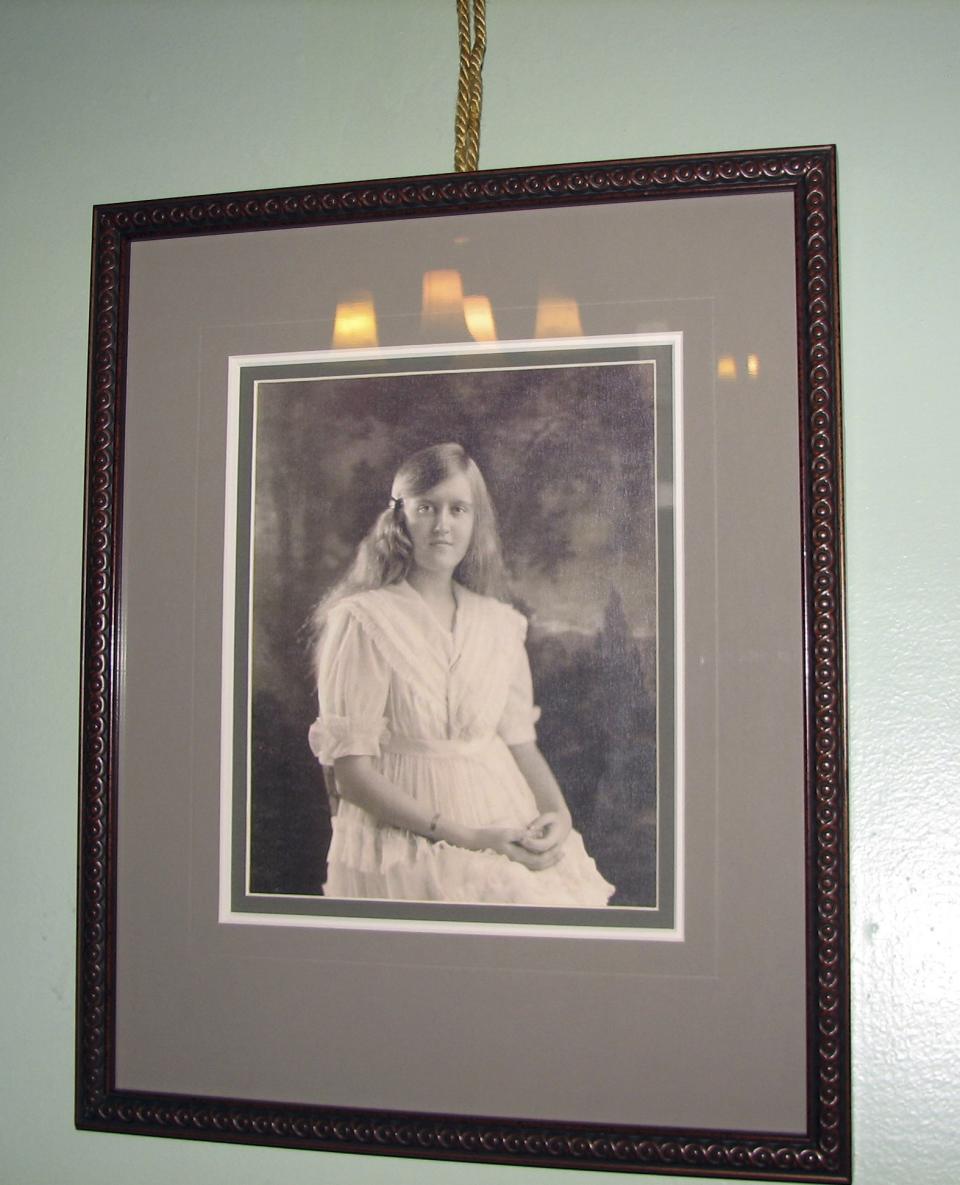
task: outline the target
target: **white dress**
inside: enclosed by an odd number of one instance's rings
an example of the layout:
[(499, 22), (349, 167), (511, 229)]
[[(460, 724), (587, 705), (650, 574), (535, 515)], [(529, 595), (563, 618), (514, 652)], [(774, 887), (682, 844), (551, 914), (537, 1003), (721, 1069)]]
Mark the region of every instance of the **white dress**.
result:
[[(311, 749), (322, 765), (331, 766), (340, 755), (368, 755), (387, 779), (443, 818), (473, 827), (492, 825), (526, 827), (541, 811), (508, 746), (534, 741), (539, 710), (533, 706), (532, 683), (525, 647), (526, 620), (510, 606), (455, 585), (457, 608), (453, 631), (445, 631), (417, 592), (405, 582), (352, 595), (334, 606), (325, 626), (318, 671), (319, 716), (309, 731)], [(562, 860), (549, 869), (536, 871), (491, 850), (475, 852), (383, 824), (361, 808), (342, 799), (334, 816), (325, 894), (332, 897), (565, 906), (605, 906), (615, 889), (602, 877), (575, 830), (566, 838)]]

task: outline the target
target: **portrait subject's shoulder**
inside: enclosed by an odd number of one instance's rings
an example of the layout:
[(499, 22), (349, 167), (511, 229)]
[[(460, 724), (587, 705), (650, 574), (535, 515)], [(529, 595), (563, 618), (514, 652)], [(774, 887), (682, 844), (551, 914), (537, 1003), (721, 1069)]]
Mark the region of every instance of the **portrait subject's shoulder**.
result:
[(342, 598), (331, 607), (328, 613), (324, 633), (329, 637), (340, 637), (352, 627), (365, 631), (375, 630), (377, 625), (389, 612), (389, 602), (383, 595), (388, 591), (383, 588), (356, 592)]
[(342, 630), (347, 622), (355, 615), (354, 609), (359, 596), (364, 594), (352, 594), (340, 599), (327, 610), (325, 622), (325, 632), (330, 633), (337, 629)]
[(513, 606), (505, 605), (504, 607), (507, 611), (507, 618), (521, 645), (523, 645), (526, 641), (529, 623), (528, 618)]
[(346, 596), (335, 605), (330, 613), (338, 612), (344, 615), (362, 619), (371, 614), (376, 615), (388, 610), (396, 598), (394, 591), (391, 587), (384, 587), (359, 591)]
[(463, 591), (474, 606), (476, 611), (492, 629), (501, 635), (523, 642), (526, 637), (528, 623), (526, 617), (511, 605), (494, 597), (480, 594), (464, 589)]
[(412, 681), (416, 681), (422, 666), (422, 632), (417, 626), (416, 611), (420, 603), (407, 585), (400, 584), (353, 593), (339, 601), (331, 611), (329, 619), (331, 628), (343, 635), (349, 635), (376, 649), (388, 666)]

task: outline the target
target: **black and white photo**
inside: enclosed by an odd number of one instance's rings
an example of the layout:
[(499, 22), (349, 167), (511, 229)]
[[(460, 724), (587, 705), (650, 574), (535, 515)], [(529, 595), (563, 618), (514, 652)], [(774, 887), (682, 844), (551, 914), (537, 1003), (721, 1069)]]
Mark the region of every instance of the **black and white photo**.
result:
[(436, 903), (469, 908), (446, 915), (470, 920), (481, 906), (527, 906), (525, 917), (595, 921), (607, 905), (619, 924), (674, 926), (673, 666), (674, 514), (656, 500), (672, 487), (673, 344), (649, 340), (534, 343), (524, 352), (452, 350), (424, 358), (384, 356), (251, 361), (237, 368), (238, 513), (237, 637), (249, 629), (249, 643), (235, 648), (234, 696), (227, 710), (249, 756), (232, 768), (232, 814), (250, 820), (248, 829), (236, 829), (234, 907), (328, 914), (334, 901), (416, 903), (415, 916), (437, 917)]

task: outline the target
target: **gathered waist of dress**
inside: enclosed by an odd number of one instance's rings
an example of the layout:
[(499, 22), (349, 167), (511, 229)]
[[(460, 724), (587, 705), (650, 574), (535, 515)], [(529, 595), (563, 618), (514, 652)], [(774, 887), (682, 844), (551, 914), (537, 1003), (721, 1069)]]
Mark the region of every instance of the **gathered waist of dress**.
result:
[(420, 755), (455, 758), (474, 755), (486, 749), (495, 738), (496, 734), (492, 733), (488, 735), (474, 738), (421, 738), (390, 734), (381, 739), (380, 748), (382, 753), (401, 755)]

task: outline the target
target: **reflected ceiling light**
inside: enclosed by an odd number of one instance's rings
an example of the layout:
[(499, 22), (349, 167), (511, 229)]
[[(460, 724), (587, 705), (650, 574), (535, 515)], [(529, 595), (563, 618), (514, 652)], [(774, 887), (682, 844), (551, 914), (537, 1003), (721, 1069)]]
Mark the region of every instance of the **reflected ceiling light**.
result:
[(491, 303), (488, 297), (481, 295), (471, 295), (464, 298), (463, 309), (467, 327), (472, 337), (478, 342), (496, 340), (496, 330)]
[(458, 270), (452, 269), (439, 269), (425, 272), (423, 276), (421, 319), (421, 332), (431, 337), (462, 339), (467, 335), (464, 317), (464, 302), (462, 278)]
[(747, 372), (750, 378), (757, 378), (760, 371), (759, 357), (755, 354), (749, 354), (747, 357)]
[(373, 299), (369, 292), (357, 293), (354, 299), (337, 303), (332, 339), (332, 347), (339, 348), (375, 347), (379, 346), (375, 311)]
[(737, 377), (737, 366), (735, 358), (730, 355), (723, 355), (718, 358), (717, 365), (717, 375), (722, 380), (735, 380)]
[(541, 294), (538, 303), (534, 336), (538, 338), (571, 337), (584, 336), (577, 300), (569, 297)]

